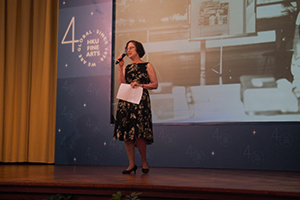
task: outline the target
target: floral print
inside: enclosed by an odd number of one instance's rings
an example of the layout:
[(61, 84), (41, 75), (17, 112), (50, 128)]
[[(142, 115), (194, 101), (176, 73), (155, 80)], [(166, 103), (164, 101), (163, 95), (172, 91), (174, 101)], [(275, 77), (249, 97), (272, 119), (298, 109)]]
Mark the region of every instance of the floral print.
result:
[[(123, 100), (119, 100), (117, 109), (115, 125), (114, 134), (113, 139), (123, 141), (135, 141), (135, 138), (144, 138), (147, 144), (153, 144), (152, 119), (150, 99), (148, 90), (143, 89), (143, 93), (142, 98), (139, 104), (134, 104)], [(140, 84), (146, 84), (150, 83), (150, 79), (147, 70), (147, 63), (134, 63), (126, 66), (125, 73), (125, 79), (127, 84), (130, 84), (132, 82), (136, 82)]]

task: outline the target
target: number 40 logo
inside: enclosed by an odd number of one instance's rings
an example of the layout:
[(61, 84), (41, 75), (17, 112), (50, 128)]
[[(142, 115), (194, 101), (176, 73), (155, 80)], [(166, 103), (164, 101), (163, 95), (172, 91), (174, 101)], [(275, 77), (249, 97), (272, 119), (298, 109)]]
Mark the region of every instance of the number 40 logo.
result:
[[(72, 54), (75, 50), (75, 44), (78, 43), (77, 46), (78, 57), (81, 63), (88, 66), (89, 67), (93, 67), (97, 66), (97, 64), (102, 62), (108, 57), (109, 53), (109, 44), (110, 44), (109, 40), (106, 36), (105, 33), (98, 29), (91, 29), (84, 31), (80, 39), (75, 39), (75, 18), (74, 15), (71, 19), (69, 24), (61, 41), (61, 44), (71, 44), (72, 46)], [(71, 34), (71, 40), (66, 39), (69, 34)]]

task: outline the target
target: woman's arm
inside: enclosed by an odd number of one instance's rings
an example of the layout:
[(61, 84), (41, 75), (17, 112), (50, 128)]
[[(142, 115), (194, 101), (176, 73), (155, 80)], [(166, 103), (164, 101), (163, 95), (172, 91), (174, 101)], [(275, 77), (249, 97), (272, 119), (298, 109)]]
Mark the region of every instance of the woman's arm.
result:
[(141, 87), (148, 90), (157, 89), (158, 85), (158, 83), (155, 71), (153, 65), (150, 63), (148, 63), (147, 66), (147, 71), (150, 79), (150, 83), (148, 84), (140, 84), (136, 82), (132, 82), (131, 85), (132, 89), (133, 88), (136, 86)]
[(147, 71), (150, 79), (150, 83), (148, 84), (142, 84), (142, 87), (148, 90), (157, 89), (158, 85), (158, 83), (155, 70), (152, 64), (150, 63), (148, 63), (147, 66)]

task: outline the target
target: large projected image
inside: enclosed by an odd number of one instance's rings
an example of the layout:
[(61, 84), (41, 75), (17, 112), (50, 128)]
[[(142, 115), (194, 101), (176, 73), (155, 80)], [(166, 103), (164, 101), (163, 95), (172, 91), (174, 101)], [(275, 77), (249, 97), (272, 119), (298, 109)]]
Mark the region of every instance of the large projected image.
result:
[(206, 40), (212, 38), (222, 38), (245, 35), (256, 32), (255, 25), (255, 2), (253, 1), (230, 0), (224, 1), (217, 0), (213, 1), (201, 0), (191, 0), (191, 21), (190, 25), (191, 29), (191, 39)]
[[(293, 0), (156, 0), (147, 1), (138, 0), (115, 0), (115, 27), (114, 34), (115, 42), (114, 57), (116, 58), (124, 52), (126, 42), (133, 39), (142, 42), (147, 53), (142, 59), (152, 63), (156, 71), (159, 84), (159, 89), (150, 91), (153, 119), (153, 123), (177, 123), (228, 122), (272, 122), (285, 121), (296, 122), (300, 121), (300, 66), (297, 46), (300, 46), (299, 31), (300, 16), (298, 18), (299, 6), (299, 1)], [(116, 95), (119, 86), (117, 76), (118, 71), (115, 66), (112, 100), (112, 115), (115, 115), (117, 102)], [(131, 61), (125, 56), (125, 65)]]

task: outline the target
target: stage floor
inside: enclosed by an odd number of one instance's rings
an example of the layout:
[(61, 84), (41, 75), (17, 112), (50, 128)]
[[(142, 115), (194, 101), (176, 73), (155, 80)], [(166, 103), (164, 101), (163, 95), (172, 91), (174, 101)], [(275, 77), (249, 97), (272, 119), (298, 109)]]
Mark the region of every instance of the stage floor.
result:
[(300, 172), (261, 171), (241, 170), (215, 169), (162, 168), (150, 168), (150, 173), (146, 175), (141, 173), (141, 168), (138, 169), (136, 174), (124, 175), (120, 172), (126, 167), (92, 166), (59, 166), (61, 165), (0, 164), (0, 199), (40, 199), (47, 196), (55, 194), (70, 194), (76, 199), (110, 199), (112, 194), (121, 191), (125, 196), (133, 192), (143, 192), (139, 196), (141, 200), (148, 199), (300, 199)]

